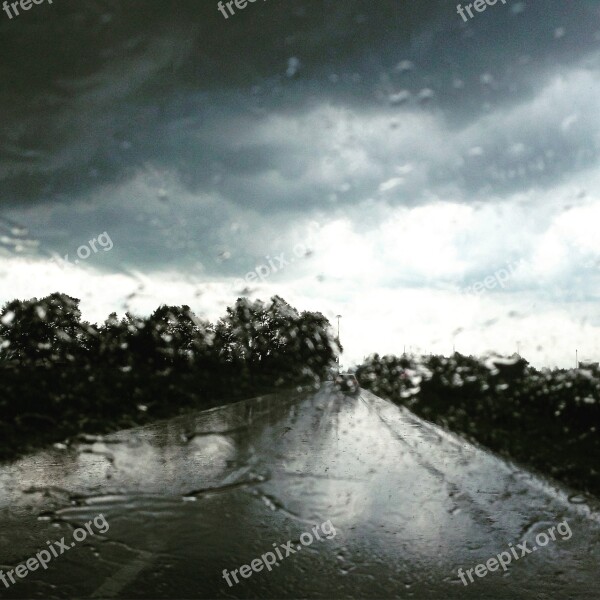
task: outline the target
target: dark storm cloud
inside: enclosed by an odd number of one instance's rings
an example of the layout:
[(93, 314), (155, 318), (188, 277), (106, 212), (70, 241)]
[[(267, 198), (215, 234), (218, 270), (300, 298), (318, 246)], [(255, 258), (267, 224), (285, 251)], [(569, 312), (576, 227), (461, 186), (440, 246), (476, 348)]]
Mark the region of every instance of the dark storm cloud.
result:
[[(575, 169), (584, 169), (598, 159), (598, 145), (588, 140), (586, 126), (591, 100), (579, 100), (579, 122), (564, 125), (569, 132), (547, 126), (557, 115), (529, 124), (527, 110), (519, 117), (518, 105), (533, 101), (558, 71), (567, 74), (597, 47), (598, 11), (592, 3), (510, 3), (492, 8), (463, 25), (452, 1), (330, 1), (272, 0), (257, 2), (225, 21), (212, 0), (64, 1), (39, 7), (11, 21), (0, 19), (0, 107), (3, 133), (0, 148), (1, 205), (17, 218), (29, 205), (45, 206), (45, 212), (29, 213), (51, 248), (59, 250), (71, 239), (109, 229), (116, 239), (114, 256), (148, 266), (200, 261), (209, 269), (234, 271), (244, 264), (239, 250), (229, 266), (215, 257), (236, 243), (252, 251), (252, 233), (260, 230), (262, 216), (279, 223), (311, 210), (334, 211), (378, 193), (379, 186), (394, 177), (394, 168), (415, 158), (426, 166), (405, 175), (405, 186), (385, 195), (386, 202), (407, 204), (424, 202), (423, 189), (450, 190), (464, 202), (481, 193), (505, 194), (533, 185), (550, 186)], [(321, 107), (346, 107), (372, 124), (377, 134), (358, 129), (340, 137), (339, 147), (290, 127), (290, 136), (271, 134), (274, 124), (305, 126), (327, 137), (327, 127), (319, 125)], [(405, 137), (405, 121), (416, 120), (415, 129), (430, 117), (439, 127), (440, 141), (458, 135), (443, 151)], [(338, 168), (337, 161), (357, 138), (362, 146), (355, 151), (359, 174), (349, 172), (346, 180), (320, 176), (314, 171)], [(300, 60), (298, 73), (288, 77), (289, 60)], [(179, 183), (161, 199), (162, 189), (174, 177)], [(498, 114), (505, 116), (505, 131), (493, 124)], [(368, 168), (359, 171), (362, 148)], [(398, 131), (389, 127), (397, 114)], [(570, 117), (567, 105), (561, 124)]]

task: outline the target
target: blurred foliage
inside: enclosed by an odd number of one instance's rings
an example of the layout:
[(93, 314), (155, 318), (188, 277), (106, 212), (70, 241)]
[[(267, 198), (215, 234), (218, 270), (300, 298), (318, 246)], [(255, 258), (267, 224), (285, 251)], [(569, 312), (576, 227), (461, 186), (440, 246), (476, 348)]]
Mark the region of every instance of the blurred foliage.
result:
[(321, 313), (299, 312), (277, 295), (267, 303), (240, 298), (215, 325), (200, 319), (186, 306), (161, 306), (146, 319), (128, 313), (121, 320), (113, 312), (102, 325), (82, 322), (78, 299), (56, 293), (45, 298), (9, 302), (0, 313), (0, 456), (8, 459), (25, 450), (81, 433), (99, 433), (145, 423), (191, 409), (202, 409), (287, 387), (314, 385), (327, 376), (340, 350), (326, 318)]
[(452, 357), (436, 356), (370, 356), (357, 370), (356, 374), (361, 386), (380, 396), (405, 406), (418, 415), (482, 444), (515, 461), (551, 476), (581, 490), (600, 495), (600, 370), (595, 366), (578, 370), (550, 369), (536, 370), (519, 356), (479, 359), (455, 353)]

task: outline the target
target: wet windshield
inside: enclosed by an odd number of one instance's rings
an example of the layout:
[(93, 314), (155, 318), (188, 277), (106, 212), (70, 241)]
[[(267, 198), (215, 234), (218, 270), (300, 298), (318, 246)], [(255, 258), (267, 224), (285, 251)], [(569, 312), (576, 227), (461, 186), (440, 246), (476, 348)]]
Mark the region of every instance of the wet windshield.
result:
[(600, 342), (597, 298), (600, 279), (600, 121), (600, 5), (590, 0), (574, 3), (491, 0), (455, 4), (440, 0), (267, 0), (18, 0), (0, 6), (0, 597), (340, 597), (475, 598), (584, 597), (598, 580), (598, 496), (600, 492)]

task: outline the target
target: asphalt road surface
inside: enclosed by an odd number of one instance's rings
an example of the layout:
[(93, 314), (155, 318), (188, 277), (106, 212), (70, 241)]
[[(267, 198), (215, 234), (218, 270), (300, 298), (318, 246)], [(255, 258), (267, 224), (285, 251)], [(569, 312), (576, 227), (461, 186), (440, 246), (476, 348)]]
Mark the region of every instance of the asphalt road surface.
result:
[[(358, 397), (343, 396), (328, 385), (315, 394), (293, 393), (259, 398), (80, 443), (70, 448), (54, 448), (0, 468), (0, 568), (6, 573), (52, 545), (56, 554), (47, 563), (0, 587), (0, 598), (58, 597), (133, 598), (505, 598), (597, 598), (600, 593), (600, 514), (598, 505), (446, 433), (386, 401), (362, 390)], [(509, 565), (462, 582), (457, 571), (472, 569), (509, 550), (515, 549)], [(566, 521), (571, 535), (553, 530), (554, 540), (539, 535)], [(84, 540), (72, 542), (75, 530), (88, 525)]]

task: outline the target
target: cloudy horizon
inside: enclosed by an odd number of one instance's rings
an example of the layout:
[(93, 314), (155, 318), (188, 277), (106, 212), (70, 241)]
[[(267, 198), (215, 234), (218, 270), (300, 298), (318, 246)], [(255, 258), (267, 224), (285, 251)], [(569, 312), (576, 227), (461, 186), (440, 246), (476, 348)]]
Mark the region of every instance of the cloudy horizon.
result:
[[(600, 217), (600, 8), (593, 2), (539, 6), (531, 2), (506, 2), (464, 23), (450, 1), (413, 2), (410, 7), (391, 0), (373, 5), (361, 0), (343, 4), (323, 0), (255, 3), (225, 21), (214, 4), (181, 0), (175, 12), (160, 2), (132, 0), (124, 10), (116, 1), (42, 5), (15, 20), (0, 19), (0, 74), (13, 85), (0, 93), (4, 134), (0, 149), (0, 241), (1, 303), (60, 291), (80, 298), (84, 317), (96, 321), (126, 310), (147, 314), (160, 304), (188, 304), (199, 315), (215, 320), (241, 293), (266, 300), (276, 293), (301, 310), (319, 310), (333, 322), (340, 313), (345, 365), (360, 362), (365, 355), (403, 352), (520, 353), (535, 366), (573, 367), (577, 348), (580, 360), (600, 359), (600, 321), (597, 305), (600, 276), (600, 236), (593, 230)], [(106, 231), (114, 247), (94, 253), (69, 269), (61, 269), (52, 256), (76, 258), (78, 248)], [(498, 283), (497, 273), (510, 268), (510, 276)]]

